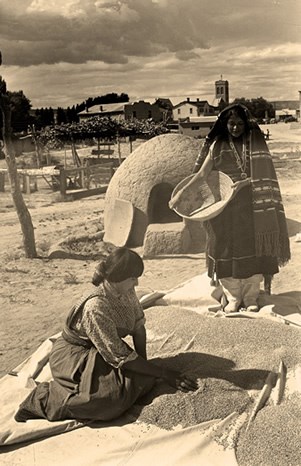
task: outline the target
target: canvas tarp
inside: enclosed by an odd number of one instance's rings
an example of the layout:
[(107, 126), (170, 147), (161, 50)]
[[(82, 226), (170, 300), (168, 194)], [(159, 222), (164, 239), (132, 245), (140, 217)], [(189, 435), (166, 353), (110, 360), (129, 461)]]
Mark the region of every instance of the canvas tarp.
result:
[[(136, 466), (154, 464), (161, 466), (194, 466), (198, 464), (205, 466), (237, 466), (234, 449), (230, 447), (231, 442), (227, 442), (226, 450), (216, 439), (222, 437), (221, 433), (217, 436), (217, 432), (224, 431), (228, 437), (241, 420), (241, 416), (234, 412), (224, 419), (216, 419), (190, 427), (167, 431), (153, 424), (139, 422), (132, 412), (111, 423), (85, 424), (72, 420), (57, 422), (49, 422), (45, 420), (32, 420), (25, 423), (14, 422), (14, 414), (19, 404), (27, 395), (37, 382), (51, 379), (48, 358), (53, 342), (59, 335), (54, 335), (45, 341), (29, 358), (16, 368), (17, 376), (7, 375), (0, 380), (1, 405), (0, 410), (0, 463), (9, 466), (19, 464), (25, 465), (40, 464), (44, 466), (55, 464), (62, 465), (129, 465)], [(212, 315), (212, 309), (217, 306), (221, 290), (210, 287), (207, 275), (200, 275), (166, 293), (161, 304), (194, 310), (198, 313)], [(294, 319), (297, 326), (300, 321), (300, 310), (294, 296), (264, 296), (265, 302), (263, 307), (256, 317), (266, 317), (272, 319)], [(168, 328), (164, 328), (161, 336), (148, 332), (149, 343), (156, 353), (162, 345), (162, 338), (168, 336)], [(185, 352), (188, 348), (184, 341), (178, 349)]]
[(55, 464), (67, 466), (118, 465), (140, 466), (157, 464), (161, 466), (194, 466), (198, 464), (205, 466), (237, 466), (234, 449), (226, 449), (215, 440), (216, 435), (228, 427), (239, 414), (234, 413), (223, 420), (217, 419), (186, 428), (167, 431), (156, 426), (137, 421), (133, 413), (125, 415), (115, 422), (85, 424), (72, 420), (57, 422), (49, 422), (45, 420), (31, 420), (24, 423), (15, 422), (13, 416), (19, 404), (35, 385), (35, 381), (51, 380), (51, 375), (48, 363), (48, 355), (57, 334), (47, 340), (23, 363), (16, 370), (19, 376), (7, 375), (0, 380), (1, 408), (0, 448), (1, 464), (9, 466), (18, 464), (27, 465), (40, 464), (44, 466)]

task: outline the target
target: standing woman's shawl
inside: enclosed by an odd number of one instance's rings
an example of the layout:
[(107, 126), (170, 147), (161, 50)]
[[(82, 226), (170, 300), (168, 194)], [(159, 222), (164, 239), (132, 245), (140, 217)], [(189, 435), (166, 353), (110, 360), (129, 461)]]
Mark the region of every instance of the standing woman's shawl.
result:
[(270, 256), (277, 257), (279, 266), (284, 265), (290, 260), (290, 248), (286, 220), (279, 186), (272, 158), (260, 129), (252, 129), (250, 136), (250, 152), (251, 182), (253, 201), (254, 224), (255, 230), (255, 247), (257, 256)]
[(240, 107), (244, 112), (249, 128), (250, 154), (251, 183), (253, 202), (254, 227), (255, 231), (255, 252), (257, 257), (266, 256), (277, 257), (279, 267), (285, 265), (290, 259), (290, 248), (286, 220), (279, 186), (272, 158), (259, 126), (251, 116), (247, 108), (239, 104), (232, 104), (224, 109), (219, 115), (215, 124), (207, 136), (204, 143), (195, 165), (194, 172), (198, 171), (206, 157), (210, 146), (218, 136), (227, 134), (225, 130), (225, 118), (229, 110)]

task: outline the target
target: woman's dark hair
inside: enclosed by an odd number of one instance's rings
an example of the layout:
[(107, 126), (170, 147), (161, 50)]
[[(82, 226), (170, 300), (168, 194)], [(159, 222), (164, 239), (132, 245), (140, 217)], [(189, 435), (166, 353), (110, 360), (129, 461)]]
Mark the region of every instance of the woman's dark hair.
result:
[(247, 108), (241, 105), (234, 105), (230, 107), (225, 109), (221, 113), (219, 117), (221, 123), (222, 133), (227, 133), (227, 123), (229, 119), (233, 116), (241, 118), (245, 125), (245, 132), (249, 132), (251, 128), (251, 121), (250, 121), (252, 118)]
[(227, 127), (227, 123), (229, 118), (233, 115), (239, 116), (243, 120), (245, 124), (245, 129), (247, 133), (252, 129), (255, 129), (260, 132), (259, 126), (258, 125), (246, 106), (236, 103), (228, 106), (221, 111), (215, 123), (210, 131), (206, 137), (198, 157), (193, 171), (194, 173), (198, 171), (203, 163), (209, 151), (210, 146), (215, 139), (227, 137), (228, 132)]
[(97, 286), (105, 280), (116, 283), (123, 281), (129, 278), (135, 277), (137, 278), (142, 275), (144, 268), (143, 260), (137, 253), (127, 248), (123, 247), (124, 248), (117, 248), (98, 264), (93, 275), (92, 280), (93, 285)]

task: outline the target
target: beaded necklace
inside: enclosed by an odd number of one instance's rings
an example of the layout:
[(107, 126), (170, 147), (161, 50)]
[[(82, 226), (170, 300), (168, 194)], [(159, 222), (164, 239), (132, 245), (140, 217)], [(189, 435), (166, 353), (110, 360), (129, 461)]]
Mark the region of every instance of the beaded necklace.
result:
[(242, 149), (242, 155), (240, 156), (235, 146), (232, 136), (229, 133), (229, 143), (233, 153), (235, 157), (236, 163), (241, 172), (241, 178), (246, 180), (247, 176), (246, 170), (247, 162), (247, 155), (246, 144), (246, 140), (245, 136), (243, 136)]

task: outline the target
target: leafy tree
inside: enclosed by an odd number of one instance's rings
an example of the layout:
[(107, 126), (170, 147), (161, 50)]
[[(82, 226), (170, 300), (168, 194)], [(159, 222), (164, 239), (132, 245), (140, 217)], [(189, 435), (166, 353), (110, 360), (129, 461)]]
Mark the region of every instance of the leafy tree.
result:
[(96, 105), (122, 102), (128, 102), (129, 98), (128, 94), (122, 93), (119, 95), (115, 93), (110, 93), (103, 96), (93, 97), (95, 98), (89, 97), (87, 100), (76, 106), (77, 113), (93, 106)]
[(66, 118), (68, 123), (77, 122), (79, 122), (79, 118), (76, 111), (75, 106), (72, 106), (72, 108), (68, 107), (67, 106), (66, 114)]
[(67, 122), (67, 118), (66, 113), (64, 109), (60, 107), (59, 106), (57, 110), (56, 123), (59, 125)]
[(237, 98), (232, 102), (235, 103), (240, 103), (246, 106), (249, 110), (253, 116), (255, 118), (260, 120), (266, 117), (271, 118), (275, 116), (275, 111), (273, 105), (262, 97), (247, 99), (243, 97), (239, 98)]
[(68, 107), (65, 109), (59, 106), (57, 110), (56, 119), (54, 116), (54, 112), (52, 108), (45, 108), (36, 109), (35, 116), (31, 117), (30, 124), (34, 124), (37, 129), (41, 129), (47, 126), (55, 124), (75, 123), (79, 123), (79, 118), (78, 113), (82, 111), (95, 105), (99, 105), (103, 103), (129, 102), (129, 95), (122, 93), (119, 95), (115, 93), (111, 93), (103, 96), (99, 96), (94, 98), (90, 97), (85, 101), (80, 104), (73, 105), (72, 107)]
[(50, 107), (51, 108), (46, 108), (45, 117), (46, 123), (47, 125), (51, 125), (54, 124), (55, 120), (54, 122), (54, 112), (52, 108)]
[(107, 104), (111, 103), (128, 102), (129, 100), (129, 96), (126, 94), (122, 93), (119, 95), (115, 93), (110, 93), (103, 96), (94, 98), (93, 101), (93, 105), (99, 105), (97, 104), (107, 103)]
[(17, 171), (14, 146), (12, 140), (12, 127), (11, 125), (12, 109), (16, 108), (14, 94), (7, 91), (5, 82), (0, 76), (0, 108), (2, 116), (3, 125), (2, 130), (4, 146), (4, 152), (7, 165), (12, 197), (20, 223), (23, 237), (23, 241), (26, 257), (31, 258), (37, 257), (34, 230), (30, 214), (21, 192), (18, 173)]
[(35, 113), (35, 119), (34, 123), (36, 128), (40, 129), (46, 126), (53, 125), (54, 123), (54, 112), (52, 108), (51, 107), (49, 108), (45, 108), (37, 109)]
[[(30, 114), (30, 110), (31, 106), (29, 99), (27, 99), (22, 90), (17, 92), (13, 92), (7, 91), (6, 96), (9, 98), (11, 115), (11, 120), (10, 124), (14, 132), (20, 132), (26, 130), (28, 126), (32, 121)], [(2, 114), (0, 114), (0, 126), (2, 129), (3, 123)]]

